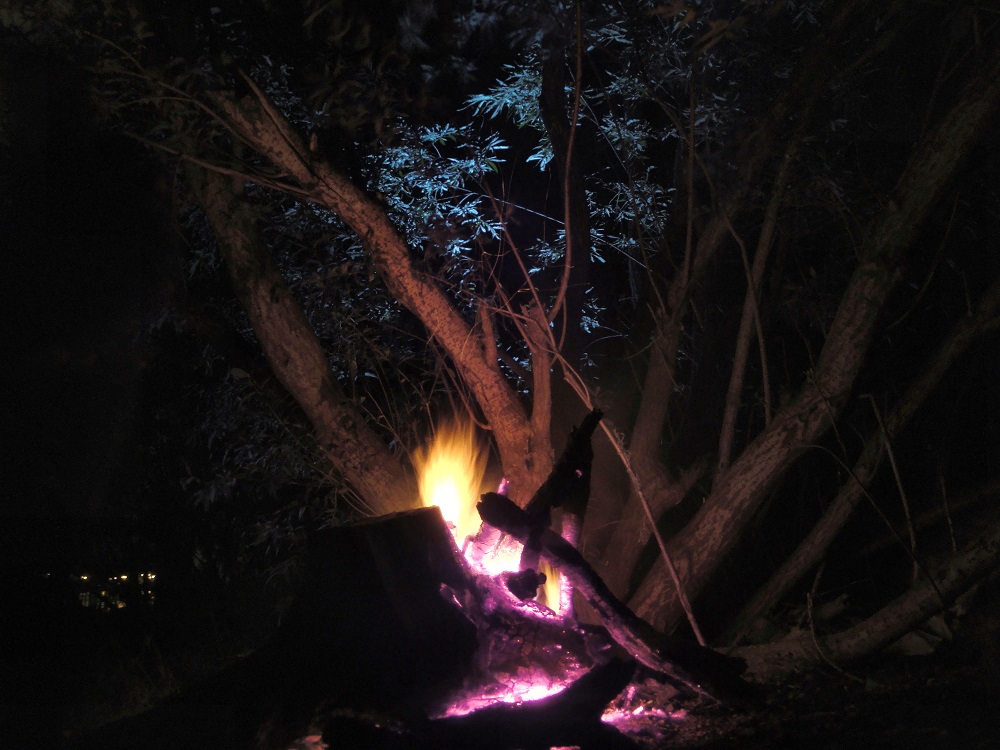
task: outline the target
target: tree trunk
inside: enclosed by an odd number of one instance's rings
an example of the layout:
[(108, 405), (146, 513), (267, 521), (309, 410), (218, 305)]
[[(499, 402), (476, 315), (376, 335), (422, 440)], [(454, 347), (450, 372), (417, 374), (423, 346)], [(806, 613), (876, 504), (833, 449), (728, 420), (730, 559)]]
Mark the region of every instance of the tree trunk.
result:
[[(885, 437), (880, 429), (869, 438), (848, 479), (816, 525), (791, 555), (739, 615), (733, 627), (735, 640), (759, 617), (764, 615), (811, 569), (820, 561), (853, 512), (880, 463), (883, 453)], [(958, 357), (982, 334), (1000, 325), (997, 312), (1000, 307), (1000, 280), (985, 293), (975, 317), (962, 320), (953, 330), (923, 370), (921, 376), (912, 384), (885, 421), (885, 431), (891, 439), (904, 427), (926, 398), (936, 387)]]
[[(888, 295), (898, 279), (897, 261), (916, 237), (924, 219), (984, 127), (991, 121), (1000, 97), (1000, 47), (964, 89), (961, 96), (934, 133), (915, 150), (902, 175), (893, 198), (886, 204), (866, 237), (859, 264), (840, 303), (816, 367), (797, 396), (747, 448), (720, 479), (696, 516), (670, 543), (670, 551), (689, 596), (694, 599), (738, 539), (772, 486), (794, 460), (827, 430), (842, 409), (871, 342), (877, 318)], [(658, 627), (673, 628), (684, 614), (672, 586), (658, 563), (644, 581), (633, 601), (635, 611)]]
[(250, 208), (242, 196), (242, 184), (232, 178), (191, 167), (189, 179), (214, 232), (237, 295), (248, 317), (273, 373), (300, 406), (314, 428), (317, 443), (332, 466), (360, 496), (365, 507), (374, 515), (411, 508), (418, 504), (418, 495), (415, 483), (392, 454), (384, 441), (369, 428), (366, 420), (337, 385), (329, 366), (326, 354), (276, 267), (260, 235)]
[(494, 341), (486, 342), (463, 318), (431, 277), (415, 269), (408, 248), (381, 205), (328, 165), (314, 156), (283, 116), (249, 78), (244, 78), (253, 93), (239, 100), (217, 93), (213, 99), (232, 128), (299, 184), (296, 193), (335, 212), (358, 237), (373, 259), (391, 294), (420, 320), (431, 336), (441, 344), (475, 398), (492, 431), (510, 487), (510, 493), (518, 502), (526, 502), (551, 470), (553, 453), (547, 427), (544, 432), (533, 429), (527, 412), (514, 388), (506, 381), (491, 353), (495, 351)]
[(841, 632), (817, 639), (814, 633), (798, 631), (780, 641), (766, 645), (741, 647), (732, 653), (747, 660), (749, 672), (762, 679), (779, 672), (790, 671), (824, 659), (833, 662), (855, 659), (872, 654), (884, 648), (936, 613), (951, 605), (957, 598), (983, 578), (1000, 568), (1000, 524), (995, 524), (991, 529), (932, 574), (932, 579), (922, 579), (908, 591), (863, 621)]
[[(705, 471), (703, 466), (691, 467), (676, 481), (664, 465), (660, 442), (667, 420), (682, 335), (688, 315), (691, 290), (729, 233), (733, 223), (745, 208), (746, 196), (764, 179), (775, 152), (786, 156), (778, 170), (780, 180), (786, 172), (810, 121), (815, 104), (821, 97), (835, 71), (831, 65), (831, 50), (848, 27), (861, 0), (845, 0), (832, 11), (826, 42), (818, 47), (775, 102), (753, 136), (748, 139), (738, 163), (742, 165), (740, 178), (731, 192), (724, 196), (713, 196), (713, 200), (725, 203), (709, 219), (693, 247), (688, 239), (683, 263), (678, 264), (664, 299), (657, 296), (657, 327), (650, 346), (650, 354), (629, 445), (634, 467), (656, 517), (683, 500), (689, 490)], [(615, 550), (615, 560), (608, 573), (613, 589), (623, 593), (644, 545), (651, 534), (644, 511), (635, 493), (630, 491), (608, 548)], [(785, 132), (789, 122), (795, 122), (795, 133), (788, 139)]]

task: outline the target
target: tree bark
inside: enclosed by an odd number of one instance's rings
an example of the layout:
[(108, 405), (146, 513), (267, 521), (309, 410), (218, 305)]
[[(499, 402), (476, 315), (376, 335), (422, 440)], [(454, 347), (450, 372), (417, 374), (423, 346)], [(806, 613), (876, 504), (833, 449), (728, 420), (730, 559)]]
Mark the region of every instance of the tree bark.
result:
[[(747, 448), (719, 480), (693, 520), (670, 542), (670, 551), (690, 597), (694, 599), (737, 540), (772, 486), (796, 458), (827, 430), (841, 410), (863, 362), (882, 306), (898, 279), (897, 261), (916, 236), (926, 215), (986, 125), (992, 120), (1000, 97), (1000, 48), (994, 50), (935, 131), (918, 146), (899, 179), (893, 199), (889, 200), (867, 234), (859, 264), (841, 300), (816, 366), (797, 396)], [(658, 627), (673, 628), (684, 614), (671, 585), (659, 564), (645, 580), (633, 600), (635, 611)]]
[(237, 295), (247, 315), (273, 373), (300, 406), (314, 428), (317, 443), (331, 465), (362, 499), (365, 507), (374, 515), (411, 508), (418, 504), (416, 484), (379, 436), (370, 429), (364, 416), (340, 389), (330, 369), (326, 354), (276, 267), (260, 234), (250, 208), (243, 198), (241, 181), (191, 166), (189, 179), (215, 235)]
[(212, 99), (232, 128), (299, 185), (289, 187), (306, 198), (335, 212), (358, 237), (373, 259), (391, 294), (420, 320), (431, 336), (438, 341), (450, 357), (481, 408), (494, 437), (506, 476), (510, 481), (512, 498), (525, 503), (551, 469), (553, 457), (549, 433), (532, 429), (527, 412), (513, 387), (505, 380), (496, 361), (487, 357), (494, 349), (493, 342), (485, 342), (463, 318), (430, 276), (417, 270), (404, 241), (382, 206), (326, 163), (314, 156), (284, 117), (250, 80), (245, 78), (253, 93), (237, 101), (220, 93)]
[[(670, 282), (664, 301), (666, 308), (658, 310), (655, 334), (651, 342), (649, 359), (629, 444), (635, 470), (647, 493), (655, 518), (681, 501), (704, 472), (704, 467), (691, 467), (676, 482), (664, 465), (660, 445), (669, 410), (679, 349), (688, 312), (690, 291), (725, 239), (731, 225), (745, 208), (744, 202), (752, 187), (759, 184), (778, 148), (787, 157), (778, 169), (779, 177), (786, 171), (810, 120), (815, 104), (821, 97), (835, 71), (831, 65), (831, 51), (852, 21), (857, 8), (865, 0), (845, 0), (832, 11), (827, 36), (775, 102), (755, 133), (748, 139), (739, 162), (743, 166), (738, 182), (729, 195), (714, 197), (723, 205), (709, 218), (696, 243)], [(623, 591), (650, 533), (644, 512), (634, 492), (629, 492), (608, 548), (616, 550), (616, 561), (608, 572), (615, 591)], [(782, 140), (789, 122), (796, 122), (795, 133), (788, 142)]]
[(751, 674), (762, 679), (783, 671), (791, 671), (821, 660), (844, 661), (870, 655), (884, 648), (936, 613), (951, 605), (957, 598), (983, 578), (1000, 567), (1000, 523), (995, 525), (932, 574), (933, 581), (926, 578), (863, 621), (841, 632), (817, 639), (813, 633), (798, 631), (780, 641), (770, 644), (738, 648), (732, 653), (745, 659)]
[[(820, 561), (853, 512), (880, 464), (884, 448), (884, 434), (880, 429), (869, 437), (848, 479), (816, 525), (767, 583), (757, 592), (733, 624), (733, 638), (737, 640), (756, 618), (767, 614), (780, 599), (811, 569)], [(985, 294), (974, 317), (964, 319), (954, 328), (922, 371), (922, 375), (912, 384), (885, 420), (885, 430), (890, 438), (898, 433), (936, 387), (955, 361), (977, 338), (1000, 325), (997, 313), (1000, 308), (1000, 281), (996, 281)]]

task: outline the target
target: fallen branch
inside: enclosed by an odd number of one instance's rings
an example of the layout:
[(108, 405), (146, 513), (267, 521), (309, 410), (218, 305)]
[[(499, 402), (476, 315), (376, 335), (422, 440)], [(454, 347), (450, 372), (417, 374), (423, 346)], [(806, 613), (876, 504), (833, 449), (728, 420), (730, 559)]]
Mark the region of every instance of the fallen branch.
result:
[(930, 578), (924, 578), (903, 594), (858, 624), (814, 642), (805, 632), (795, 632), (780, 641), (763, 645), (738, 648), (733, 653), (745, 659), (756, 678), (765, 679), (775, 673), (793, 671), (821, 660), (846, 661), (876, 653), (951, 604), (961, 595), (986, 576), (1000, 567), (1000, 522), (936, 570)]
[(462, 716), (406, 723), (385, 716), (335, 710), (325, 723), (322, 739), (341, 750), (365, 750), (374, 747), (408, 750), (508, 750), (512, 748), (541, 748), (570, 746), (616, 750), (636, 750), (639, 745), (600, 720), (605, 707), (628, 685), (634, 671), (635, 663), (616, 660), (595, 668), (557, 695), (521, 704), (499, 704)]

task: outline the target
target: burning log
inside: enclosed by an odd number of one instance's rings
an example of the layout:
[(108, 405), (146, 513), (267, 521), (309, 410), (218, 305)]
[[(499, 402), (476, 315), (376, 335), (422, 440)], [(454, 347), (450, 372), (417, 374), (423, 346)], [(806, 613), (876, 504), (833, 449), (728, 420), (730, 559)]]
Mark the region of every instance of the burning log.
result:
[[(300, 738), (334, 737), (338, 748), (396, 747), (405, 750), (476, 747), (502, 749), (520, 747), (632, 747), (631, 742), (599, 721), (601, 711), (628, 682), (635, 665), (609, 659), (614, 639), (630, 656), (664, 676), (666, 682), (705, 694), (701, 685), (732, 669), (731, 662), (709, 650), (667, 640), (657, 646), (652, 630), (614, 597), (573, 546), (549, 527), (550, 508), (563, 506), (580, 513), (589, 495), (590, 439), (601, 415), (594, 411), (575, 434), (552, 474), (524, 511), (501, 495), (485, 495), (478, 509), (496, 543), (474, 542), (463, 557), (438, 507), (429, 507), (314, 532), (310, 537), (306, 577), (296, 601), (270, 642), (245, 660), (149, 713), (81, 739), (75, 750), (131, 748), (207, 750), (222, 747), (290, 748)], [(517, 570), (518, 542), (527, 543), (536, 556), (556, 566), (599, 613), (607, 630), (583, 628), (534, 601), (522, 599), (535, 589), (536, 569)], [(507, 556), (503, 573), (479, 564), (498, 551)]]
[(634, 663), (616, 660), (595, 668), (560, 693), (547, 698), (521, 704), (500, 704), (463, 716), (432, 720), (414, 725), (404, 725), (369, 715), (342, 713), (332, 718), (322, 737), (332, 747), (365, 748), (376, 747), (394, 750), (505, 750), (509, 748), (545, 748), (560, 746), (614, 750), (636, 750), (637, 745), (600, 719), (606, 706), (627, 686), (634, 672)]
[[(636, 660), (653, 670), (663, 674), (675, 684), (704, 694), (700, 681), (684, 667), (671, 661), (649, 642), (656, 635), (652, 628), (629, 610), (627, 606), (617, 599), (599, 576), (576, 549), (552, 530), (546, 529), (538, 536), (541, 558), (558, 568), (597, 613), (610, 636)], [(504, 496), (494, 493), (485, 493), (478, 507), (484, 522), (524, 542), (536, 533), (532, 521), (525, 511)], [(687, 654), (689, 649), (674, 648), (675, 652)]]
[(539, 557), (557, 568), (595, 610), (610, 635), (625, 651), (642, 664), (663, 675), (678, 687), (685, 687), (703, 695), (744, 695), (746, 686), (739, 677), (746, 667), (744, 662), (703, 647), (660, 634), (616, 598), (604, 582), (573, 545), (549, 528), (549, 509), (565, 503), (581, 510), (588, 500), (591, 453), (590, 441), (602, 415), (595, 409), (573, 434), (567, 447), (552, 473), (526, 507), (522, 509), (504, 496), (496, 493), (485, 493), (477, 507), (481, 517), (486, 524), (513, 537), (525, 545), (520, 564), (523, 572), (528, 565), (536, 568)]

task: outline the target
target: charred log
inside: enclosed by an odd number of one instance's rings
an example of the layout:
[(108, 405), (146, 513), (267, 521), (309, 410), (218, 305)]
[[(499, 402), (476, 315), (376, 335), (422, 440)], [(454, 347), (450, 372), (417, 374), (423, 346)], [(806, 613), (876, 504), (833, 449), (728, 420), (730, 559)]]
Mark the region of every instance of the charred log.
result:
[(505, 750), (509, 748), (546, 749), (555, 746), (575, 746), (585, 749), (630, 750), (638, 746), (600, 719), (605, 708), (628, 684), (634, 672), (634, 663), (616, 660), (595, 668), (557, 695), (528, 703), (496, 705), (467, 715), (408, 725), (377, 716), (340, 713), (331, 716), (322, 736), (331, 746), (351, 750), (376, 747), (388, 750), (466, 750), (473, 747), (482, 750)]
[[(647, 667), (663, 675), (674, 684), (700, 694), (721, 697), (744, 694), (746, 686), (739, 677), (745, 667), (741, 660), (726, 656), (707, 648), (658, 633), (612, 594), (610, 589), (576, 549), (552, 530), (546, 529), (539, 536), (540, 556), (559, 569), (597, 613), (609, 634), (628, 654)], [(534, 532), (533, 519), (505, 496), (494, 493), (485, 493), (477, 507), (484, 522), (523, 542)]]
[(549, 476), (535, 493), (524, 509), (531, 526), (529, 536), (522, 541), (524, 545), (520, 565), (520, 570), (537, 569), (541, 538), (543, 531), (551, 527), (551, 509), (563, 507), (567, 513), (582, 519), (589, 498), (590, 490), (591, 467), (593, 456), (591, 443), (592, 437), (603, 415), (600, 411), (595, 409), (583, 421), (579, 428), (573, 430), (567, 445)]
[[(522, 600), (527, 600), (535, 597), (539, 587), (546, 582), (546, 575), (530, 567), (519, 572), (502, 574), (503, 579), (508, 589), (517, 597)], [(525, 558), (522, 554), (522, 566)]]
[(140, 747), (150, 750), (217, 750), (221, 748), (286, 748), (332, 706), (361, 710), (387, 710), (421, 717), (427, 702), (457, 687), (472, 668), (478, 641), (476, 627), (453, 602), (442, 596), (442, 585), (459, 590), (469, 585), (467, 574), (438, 508), (427, 508), (395, 514), (353, 525), (319, 530), (312, 535), (307, 554), (307, 575), (295, 602), (272, 639), (258, 651), (214, 677), (144, 714), (110, 725), (71, 744), (73, 750), (110, 750)]

